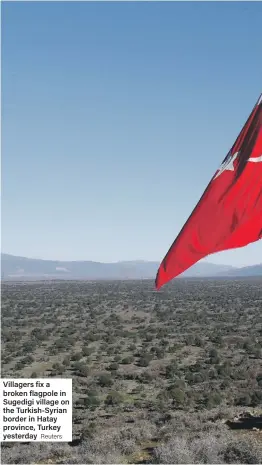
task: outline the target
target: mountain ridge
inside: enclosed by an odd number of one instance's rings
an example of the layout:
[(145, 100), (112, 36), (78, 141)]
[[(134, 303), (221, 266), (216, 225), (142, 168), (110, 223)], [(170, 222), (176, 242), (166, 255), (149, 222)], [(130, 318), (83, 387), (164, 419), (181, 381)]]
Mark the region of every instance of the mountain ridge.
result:
[[(70, 261), (48, 260), (11, 255), (12, 254), (1, 253), (1, 260), (2, 280), (32, 280), (51, 279), (68, 280), (72, 279), (101, 280), (118, 280), (141, 279), (154, 279), (160, 263), (154, 261), (137, 260), (121, 261), (111, 263), (107, 263), (84, 260), (80, 261)], [(219, 265), (207, 262), (198, 262), (180, 276), (181, 278), (186, 277), (207, 277), (262, 276), (262, 264), (242, 268), (238, 268), (226, 265)]]

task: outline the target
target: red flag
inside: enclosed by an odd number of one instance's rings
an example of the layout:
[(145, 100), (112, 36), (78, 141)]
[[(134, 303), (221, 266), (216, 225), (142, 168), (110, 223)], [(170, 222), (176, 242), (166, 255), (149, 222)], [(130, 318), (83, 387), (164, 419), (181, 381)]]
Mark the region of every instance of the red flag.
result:
[(160, 265), (156, 278), (156, 288), (158, 289), (169, 281), (183, 272), (201, 259), (211, 254), (218, 252), (245, 246), (262, 238), (262, 93), (259, 99), (234, 144), (219, 169), (215, 174), (195, 208)]

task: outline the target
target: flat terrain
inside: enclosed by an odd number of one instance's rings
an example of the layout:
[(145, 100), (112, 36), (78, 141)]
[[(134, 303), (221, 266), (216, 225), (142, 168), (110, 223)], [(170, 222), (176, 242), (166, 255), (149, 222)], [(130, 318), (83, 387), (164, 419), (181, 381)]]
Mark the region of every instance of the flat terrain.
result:
[(73, 377), (73, 444), (32, 443), (28, 445), (11, 443), (2, 445), (2, 463), (262, 463), (262, 433), (257, 431), (230, 431), (224, 421), (243, 411), (262, 413), (262, 279), (240, 280), (177, 280), (156, 293), (152, 281), (100, 282), (93, 283), (75, 282), (6, 283), (2, 285), (2, 377)]

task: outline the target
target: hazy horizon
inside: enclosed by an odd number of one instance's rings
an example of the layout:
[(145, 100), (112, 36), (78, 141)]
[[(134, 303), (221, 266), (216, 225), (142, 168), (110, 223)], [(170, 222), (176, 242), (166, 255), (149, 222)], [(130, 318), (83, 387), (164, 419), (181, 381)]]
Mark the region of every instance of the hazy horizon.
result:
[[(10, 256), (23, 258), (35, 260), (51, 261), (58, 262), (56, 261), (63, 262), (92, 262), (108, 264), (112, 264), (134, 262), (141, 263), (145, 262), (160, 263), (160, 261), (158, 260), (150, 260), (136, 259), (126, 260), (108, 261), (90, 260), (86, 259), (72, 260), (62, 259), (64, 260), (59, 260), (55, 258), (52, 258), (46, 259), (39, 256), (31, 257), (23, 255), (17, 255), (10, 253), (1, 251), (2, 256), (3, 255), (8, 255)], [(260, 263), (259, 261), (250, 265), (233, 265), (229, 263), (215, 263), (212, 258), (215, 257), (215, 253), (214, 256), (212, 255), (206, 257), (198, 262), (196, 263), (205, 263), (217, 265), (234, 266), (232, 267), (241, 268), (247, 266), (254, 266), (262, 264), (262, 260)]]
[[(64, 261), (93, 261), (105, 263), (139, 260), (160, 262), (192, 211), (215, 172), (228, 152), (261, 92), (262, 70), (260, 30), (262, 4), (258, 2), (180, 2), (148, 3), (34, 2), (22, 3), (4, 2), (2, 7), (2, 248), (5, 253), (23, 257)], [(262, 261), (262, 240), (243, 248), (208, 256), (204, 261), (240, 267), (254, 265)]]

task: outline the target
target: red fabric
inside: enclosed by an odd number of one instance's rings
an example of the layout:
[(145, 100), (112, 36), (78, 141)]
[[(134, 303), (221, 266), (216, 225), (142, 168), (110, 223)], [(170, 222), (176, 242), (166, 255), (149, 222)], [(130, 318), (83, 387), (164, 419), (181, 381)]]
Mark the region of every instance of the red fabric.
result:
[(199, 202), (172, 245), (159, 268), (156, 279), (156, 288), (158, 289), (169, 281), (183, 272), (204, 257), (217, 252), (245, 246), (262, 238), (262, 94), (237, 139), (221, 166), (212, 179)]

